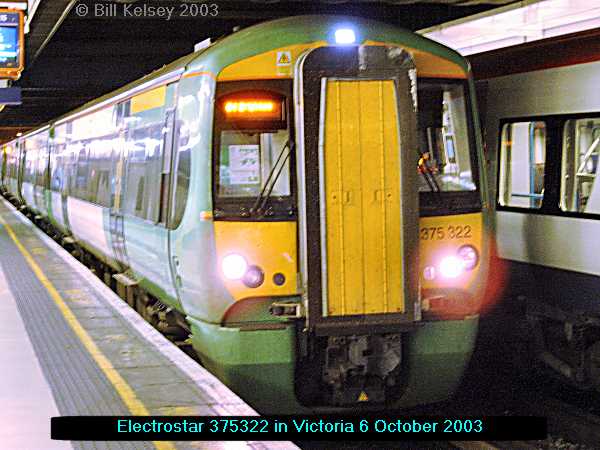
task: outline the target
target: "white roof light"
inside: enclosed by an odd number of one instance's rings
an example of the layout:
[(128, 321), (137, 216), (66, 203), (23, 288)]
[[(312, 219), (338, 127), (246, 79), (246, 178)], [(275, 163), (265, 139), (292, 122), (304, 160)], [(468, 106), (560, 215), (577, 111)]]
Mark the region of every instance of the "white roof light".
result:
[(356, 39), (354, 31), (351, 29), (346, 28), (342, 28), (335, 31), (335, 39), (337, 44), (350, 44), (354, 43)]
[(478, 53), (551, 37), (600, 27), (600, 0), (535, 0), (533, 1), (522, 1), (515, 4), (419, 31), (422, 35), (455, 49), (464, 55)]
[(196, 52), (204, 49), (209, 47), (212, 43), (211, 38), (207, 38), (202, 41), (195, 44), (194, 47), (194, 52)]

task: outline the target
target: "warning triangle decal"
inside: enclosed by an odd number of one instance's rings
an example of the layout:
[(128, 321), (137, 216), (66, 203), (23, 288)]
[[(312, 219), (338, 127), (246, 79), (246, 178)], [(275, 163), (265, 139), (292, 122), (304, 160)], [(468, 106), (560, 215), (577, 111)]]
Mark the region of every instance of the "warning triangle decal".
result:
[(277, 52), (277, 60), (276, 62), (277, 66), (286, 66), (291, 65), (292, 58), (291, 57), (291, 52), (289, 51), (283, 51), (281, 52)]

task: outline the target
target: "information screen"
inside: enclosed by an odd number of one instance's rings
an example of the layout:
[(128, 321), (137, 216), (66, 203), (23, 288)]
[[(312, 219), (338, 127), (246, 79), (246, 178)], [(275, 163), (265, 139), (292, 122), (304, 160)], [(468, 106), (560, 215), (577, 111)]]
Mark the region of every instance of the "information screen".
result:
[(22, 41), (22, 18), (21, 13), (0, 10), (0, 76), (9, 76), (22, 70)]

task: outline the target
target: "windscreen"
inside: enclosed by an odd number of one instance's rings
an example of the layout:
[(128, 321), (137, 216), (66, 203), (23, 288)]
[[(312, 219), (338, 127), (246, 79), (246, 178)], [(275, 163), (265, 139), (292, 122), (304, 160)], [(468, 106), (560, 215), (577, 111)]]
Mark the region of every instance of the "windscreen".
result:
[(420, 182), (419, 190), (423, 192), (438, 191), (473, 191), (477, 188), (474, 182), (471, 162), (470, 137), (465, 90), (464, 82), (451, 82), (428, 80), (419, 80), (418, 95), (419, 148), (421, 155), (419, 162)]
[(240, 90), (221, 96), (217, 102), (217, 119), (215, 131), (215, 175), (216, 181), (215, 192), (216, 212), (226, 215), (239, 213), (259, 215), (267, 211), (271, 214), (275, 214), (273, 210), (288, 211), (292, 204), (292, 150), (293, 144), (290, 133), (287, 97), (281, 93), (267, 90), (252, 91)]
[(280, 155), (287, 150), (289, 137), (288, 130), (261, 130), (239, 129), (237, 130), (222, 130), (220, 139), (219, 183), (218, 196), (223, 197), (256, 197), (266, 188), (269, 175), (272, 171), (281, 169), (281, 173), (273, 185), (270, 195), (281, 196), (290, 196), (290, 178), (289, 157), (283, 162), (280, 157), (279, 164), (276, 163)]

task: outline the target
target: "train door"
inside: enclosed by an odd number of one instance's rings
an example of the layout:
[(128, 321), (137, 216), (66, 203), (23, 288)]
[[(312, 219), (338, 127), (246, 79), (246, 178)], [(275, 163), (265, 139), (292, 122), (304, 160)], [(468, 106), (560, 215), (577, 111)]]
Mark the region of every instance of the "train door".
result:
[(22, 204), (26, 202), (23, 196), (23, 178), (25, 174), (25, 165), (26, 157), (25, 140), (21, 139), (17, 141), (17, 145), (18, 151), (17, 150), (18, 157), (18, 161), (16, 193), (19, 201)]
[(296, 110), (298, 137), (299, 222), (301, 271), (311, 329), (325, 335), (334, 329), (357, 333), (348, 321), (368, 325), (381, 325), (419, 320), (420, 316), (416, 275), (409, 269), (417, 264), (418, 195), (416, 179), (416, 97), (414, 62), (407, 53), (398, 48), (374, 46), (356, 47), (325, 47), (311, 50), (298, 61), (295, 80)]
[(34, 171), (34, 183), (33, 190), (34, 204), (37, 211), (44, 216), (47, 216), (48, 212), (46, 200), (47, 178), (49, 155), (48, 153), (50, 136), (49, 129), (33, 137), (37, 155)]
[(172, 131), (172, 124), (176, 83), (158, 86), (138, 94), (130, 99), (125, 121), (128, 127), (126, 141), (128, 147), (124, 178), (124, 194), (120, 208), (124, 216), (124, 231), (129, 267), (143, 286), (156, 297), (163, 294), (163, 299), (172, 306), (178, 306), (173, 284), (168, 248), (169, 231), (166, 226), (168, 190), (170, 178)]
[[(421, 316), (417, 273), (418, 213), (416, 130), (416, 74), (411, 56), (399, 48), (376, 46), (317, 48), (302, 55), (296, 65), (294, 93), (296, 110), (300, 275), (307, 317), (309, 348), (314, 348), (301, 357), (301, 365), (308, 367), (319, 364), (323, 383), (332, 387), (330, 403), (349, 404), (362, 401), (381, 402), (391, 400), (398, 390), (391, 387), (402, 368), (401, 333), (411, 329)], [(385, 380), (383, 386), (373, 380)], [(364, 355), (357, 359), (347, 355)], [(299, 398), (305, 395), (297, 391)]]
[(126, 136), (126, 129), (124, 117), (127, 114), (125, 109), (127, 104), (124, 102), (115, 106), (115, 110), (117, 129), (117, 135), (116, 144), (113, 148), (112, 155), (113, 162), (111, 165), (111, 187), (113, 190), (111, 193), (111, 205), (109, 213), (109, 241), (113, 251), (114, 259), (123, 266), (120, 269), (125, 270), (128, 266), (128, 260), (125, 246), (124, 231), (124, 220), (122, 210), (122, 204), (124, 188), (123, 183), (127, 155)]
[(5, 181), (4, 183), (5, 178), (6, 168), (6, 149), (7, 147), (8, 146), (4, 145), (0, 147), (0, 189), (4, 187)]

